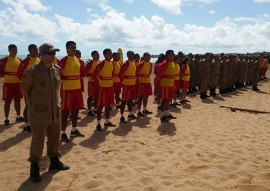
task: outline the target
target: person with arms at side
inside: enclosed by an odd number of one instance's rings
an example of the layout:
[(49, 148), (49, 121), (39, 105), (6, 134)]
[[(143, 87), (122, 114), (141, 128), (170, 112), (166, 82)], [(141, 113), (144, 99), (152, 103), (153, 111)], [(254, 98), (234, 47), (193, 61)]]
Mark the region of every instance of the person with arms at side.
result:
[(85, 137), (77, 128), (78, 113), (80, 108), (83, 108), (84, 104), (83, 105), (83, 100), (81, 87), (81, 83), (80, 79), (84, 74), (84, 68), (80, 62), (75, 55), (76, 51), (76, 43), (73, 41), (68, 41), (66, 44), (67, 56), (66, 56), (60, 60), (59, 65), (61, 68), (62, 91), (62, 119), (61, 123), (62, 127), (61, 134), (61, 141), (68, 143), (69, 139), (66, 134), (67, 122), (69, 114), (69, 111), (71, 111), (72, 128), (70, 134), (71, 137)]
[(0, 60), (0, 77), (4, 77), (3, 84), (3, 95), (2, 99), (4, 100), (4, 109), (5, 119), (4, 124), (5, 126), (9, 126), (10, 122), (9, 117), (10, 106), (13, 99), (14, 101), (14, 105), (16, 113), (16, 122), (22, 122), (24, 121), (23, 117), (21, 117), (20, 113), (21, 107), (20, 102), (23, 97), (20, 91), (20, 82), (21, 82), (17, 76), (16, 75), (17, 71), (22, 60), (21, 59), (17, 57), (17, 46), (11, 43), (8, 47), (9, 55), (1, 59)]
[[(137, 66), (136, 68), (139, 81), (139, 85), (138, 94), (139, 98), (138, 103), (138, 110), (137, 117), (144, 117), (144, 115), (152, 114), (152, 112), (147, 110), (148, 97), (151, 95), (153, 95), (152, 90), (152, 88), (150, 78), (152, 71), (152, 64), (150, 61), (150, 53), (146, 52), (143, 55), (144, 61), (140, 62)], [(141, 106), (143, 103), (143, 109), (141, 113)]]
[(105, 107), (105, 120), (104, 127), (117, 127), (109, 121), (110, 113), (110, 106), (115, 103), (114, 102), (114, 92), (113, 79), (112, 81), (113, 71), (113, 65), (111, 62), (112, 57), (112, 53), (111, 49), (104, 49), (103, 53), (105, 60), (98, 64), (94, 71), (92, 75), (93, 79), (98, 80), (98, 88), (95, 102), (98, 108), (97, 113), (97, 123), (96, 130), (98, 131), (102, 131), (102, 128), (100, 123), (102, 111), (103, 107)]
[(31, 164), (30, 173), (30, 181), (36, 183), (41, 181), (39, 163), (41, 160), (46, 135), (47, 137), (47, 154), (50, 158), (50, 163), (49, 170), (66, 170), (70, 169), (59, 160), (60, 152), (59, 153), (60, 142), (59, 138), (61, 125), (61, 107), (59, 95), (60, 81), (60, 67), (52, 63), (53, 62), (56, 52), (60, 50), (55, 48), (49, 43), (44, 43), (39, 48), (41, 60), (38, 64), (25, 71), (22, 77), (21, 87), (21, 91), (25, 98), (32, 130), (32, 137), (30, 149), (30, 156), (28, 160)]
[(125, 117), (124, 116), (124, 112), (126, 104), (128, 105), (128, 112), (129, 110), (128, 119), (130, 120), (137, 119), (137, 118), (132, 112), (132, 108), (133, 102), (132, 102), (136, 97), (136, 66), (134, 62), (134, 59), (135, 55), (133, 51), (128, 51), (127, 54), (128, 60), (124, 62), (121, 68), (119, 76), (122, 81), (122, 100), (120, 112), (121, 116), (120, 119), (120, 123), (126, 123)]
[(189, 89), (190, 85), (190, 70), (189, 65), (191, 61), (191, 58), (190, 57), (186, 57), (183, 61), (182, 63), (181, 76), (182, 91), (180, 95), (180, 103), (183, 105), (187, 103), (185, 102), (189, 102), (186, 98), (187, 90)]
[(155, 72), (155, 73), (160, 81), (161, 104), (161, 116), (160, 121), (163, 122), (169, 122), (170, 119), (176, 119), (176, 117), (172, 116), (170, 113), (170, 102), (173, 98), (174, 94), (174, 88), (175, 72), (175, 68), (174, 59), (175, 55), (173, 50), (167, 50), (166, 53), (166, 60), (163, 61), (157, 68)]
[(99, 63), (99, 55), (98, 51), (95, 50), (91, 52), (92, 60), (89, 61), (86, 66), (86, 75), (88, 78), (88, 94), (87, 103), (88, 115), (91, 116), (95, 116), (95, 111), (93, 107), (92, 109), (92, 103), (95, 99), (98, 86), (98, 81), (93, 79), (92, 76), (92, 74), (96, 67)]
[(112, 54), (113, 60), (112, 62), (113, 66), (113, 81), (115, 97), (116, 108), (119, 109), (121, 106), (121, 101), (120, 97), (121, 91), (121, 81), (119, 77), (119, 74), (121, 69), (121, 65), (119, 53), (115, 52)]
[[(38, 47), (34, 44), (30, 44), (28, 47), (29, 54), (26, 59), (23, 60), (20, 65), (16, 75), (17, 75), (18, 78), (21, 79), (24, 72), (26, 70), (39, 63), (40, 61), (40, 59), (38, 57)], [(24, 125), (24, 129), (22, 129), (26, 132), (31, 132), (31, 128), (28, 119), (28, 113), (27, 104), (26, 104), (23, 112), (23, 116), (25, 124)]]

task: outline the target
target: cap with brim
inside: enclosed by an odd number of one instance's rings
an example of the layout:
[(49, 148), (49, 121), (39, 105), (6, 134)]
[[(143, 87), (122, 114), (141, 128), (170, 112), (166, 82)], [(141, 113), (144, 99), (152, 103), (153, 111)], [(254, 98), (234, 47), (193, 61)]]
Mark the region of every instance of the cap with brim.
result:
[(52, 52), (56, 52), (57, 50), (57, 52), (61, 50), (53, 47), (55, 46), (51, 45), (53, 44), (47, 43), (42, 44), (39, 48), (39, 52), (41, 53)]

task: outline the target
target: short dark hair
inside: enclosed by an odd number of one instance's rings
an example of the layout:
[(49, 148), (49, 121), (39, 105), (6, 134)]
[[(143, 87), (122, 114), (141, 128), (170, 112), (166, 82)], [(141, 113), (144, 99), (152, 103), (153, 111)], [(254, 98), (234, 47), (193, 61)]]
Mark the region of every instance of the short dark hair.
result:
[(66, 44), (66, 48), (69, 48), (69, 46), (75, 44), (75, 45), (77, 44), (73, 41), (67, 41)]
[(145, 56), (150, 56), (150, 53), (148, 52), (146, 52), (142, 55)]
[(33, 48), (37, 48), (37, 45), (33, 44), (30, 44), (28, 47), (28, 51), (31, 51)]
[(166, 52), (166, 56), (167, 56), (171, 53), (175, 53), (174, 52), (173, 50), (167, 50)]
[(14, 48), (18, 49), (16, 48), (18, 47), (14, 44), (10, 44), (9, 46), (8, 44), (8, 50), (10, 50)]
[(127, 55), (132, 54), (130, 53), (134, 54), (134, 51), (130, 51), (132, 50), (128, 51), (127, 50)]
[(99, 51), (95, 50), (91, 52), (91, 54), (92, 58), (95, 54), (98, 54), (98, 52)]
[(103, 54), (104, 56), (109, 52), (111, 52), (111, 49), (107, 48), (103, 50)]
[(120, 53), (117, 52), (115, 52), (111, 55), (114, 57)]

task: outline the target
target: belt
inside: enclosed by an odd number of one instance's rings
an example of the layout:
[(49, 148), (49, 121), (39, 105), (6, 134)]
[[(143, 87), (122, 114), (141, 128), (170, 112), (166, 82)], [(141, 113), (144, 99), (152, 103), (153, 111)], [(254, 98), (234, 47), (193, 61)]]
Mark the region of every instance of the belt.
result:
[(73, 76), (62, 76), (62, 80), (76, 80), (80, 79), (80, 75), (77, 75)]
[(14, 72), (4, 72), (4, 75), (16, 75), (18, 73)]

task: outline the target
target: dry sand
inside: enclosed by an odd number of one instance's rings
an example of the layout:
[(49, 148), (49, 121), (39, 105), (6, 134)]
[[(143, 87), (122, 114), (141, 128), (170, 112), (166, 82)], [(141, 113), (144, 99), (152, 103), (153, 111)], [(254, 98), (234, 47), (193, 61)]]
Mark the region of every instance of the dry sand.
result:
[[(81, 110), (80, 115), (81, 119), (78, 124), (79, 129), (85, 134), (86, 138), (74, 138), (70, 143), (61, 145), (62, 161), (71, 167), (70, 171), (48, 172), (49, 160), (46, 154), (46, 146), (44, 150), (44, 156), (41, 162), (42, 183), (33, 184), (28, 180), (29, 168), (28, 158), (31, 135), (22, 132), (23, 123), (14, 124), (15, 116), (13, 106), (10, 115), (11, 125), (8, 129), (1, 124), (0, 129), (0, 191), (7, 191), (19, 190), (24, 191), (51, 190), (55, 191), (66, 190), (96, 190), (105, 191), (109, 190), (130, 191), (134, 190), (145, 191), (168, 191), (172, 190), (181, 191), (207, 190), (260, 191), (270, 190), (270, 114), (259, 114), (237, 111), (219, 107), (226, 106), (270, 112), (270, 79), (259, 83), (260, 92), (253, 92), (249, 87), (233, 93), (206, 100), (202, 102), (198, 95), (189, 95), (190, 104), (172, 110), (177, 118), (161, 125), (152, 97), (149, 102), (149, 109), (155, 113), (148, 117), (113, 128), (109, 128), (102, 132), (95, 132), (96, 119), (86, 116), (86, 110)], [(119, 113), (113, 112), (111, 121), (118, 124), (120, 117)], [(4, 121), (3, 109), (1, 109), (0, 122)], [(71, 128), (70, 123), (67, 130), (69, 132)], [(3, 102), (1, 102), (0, 107), (3, 108)]]

